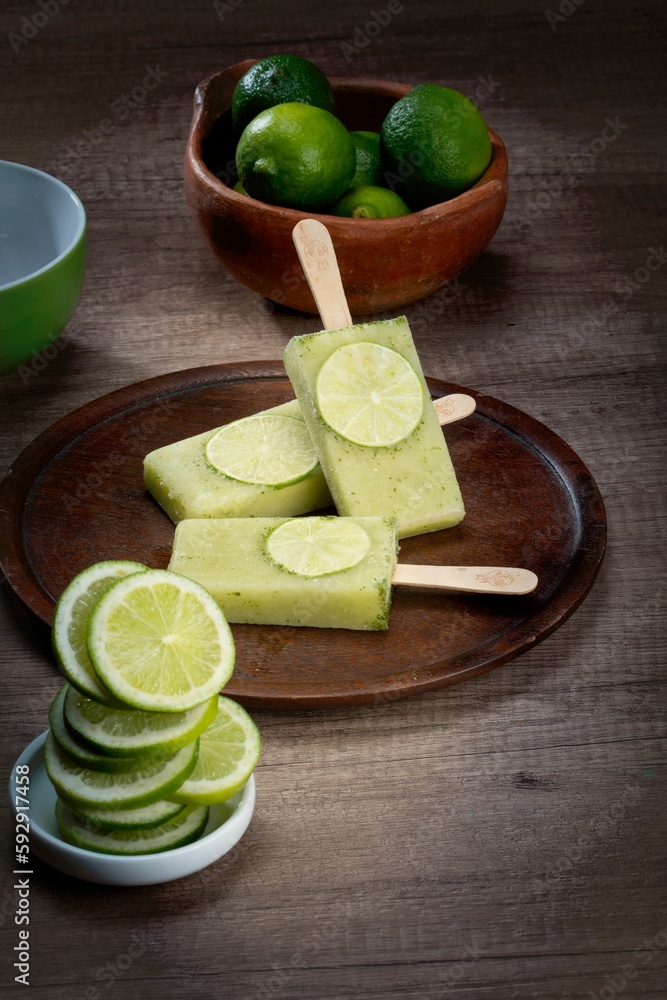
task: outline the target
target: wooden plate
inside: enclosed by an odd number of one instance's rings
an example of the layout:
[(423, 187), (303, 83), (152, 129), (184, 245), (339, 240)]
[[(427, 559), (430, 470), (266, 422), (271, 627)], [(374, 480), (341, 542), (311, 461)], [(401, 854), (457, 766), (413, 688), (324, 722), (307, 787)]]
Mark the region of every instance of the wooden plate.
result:
[[(428, 379), (434, 398), (450, 392), (469, 392), (478, 399), (475, 415), (445, 431), (468, 511), (462, 526), (402, 541), (400, 558), (403, 562), (525, 566), (540, 575), (539, 589), (524, 599), (448, 594), (403, 588), (395, 591), (389, 630), (383, 633), (266, 626), (232, 626), (237, 644), (237, 668), (225, 692), (249, 705), (283, 708), (322, 707), (392, 700), (461, 681), (503, 664), (546, 637), (572, 613), (590, 590), (603, 556), (606, 533), (604, 504), (589, 470), (562, 439), (528, 415), (493, 398), (440, 380)], [(117, 558), (134, 559), (154, 567), (168, 566), (174, 527), (143, 487), (142, 458), (150, 450), (292, 398), (291, 386), (279, 361), (193, 368), (141, 382), (101, 397), (60, 420), (25, 449), (0, 487), (0, 563), (15, 594), (47, 625), (51, 622), (55, 600), (74, 575), (97, 560)]]

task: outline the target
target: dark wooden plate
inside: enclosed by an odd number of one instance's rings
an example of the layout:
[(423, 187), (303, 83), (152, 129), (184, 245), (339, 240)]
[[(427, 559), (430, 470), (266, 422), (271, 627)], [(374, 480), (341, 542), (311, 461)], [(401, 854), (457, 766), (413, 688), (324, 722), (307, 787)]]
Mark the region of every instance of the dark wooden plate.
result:
[[(525, 566), (537, 572), (541, 582), (532, 596), (517, 598), (448, 594), (401, 587), (395, 591), (389, 631), (378, 633), (267, 626), (232, 626), (237, 644), (237, 668), (225, 692), (247, 704), (283, 708), (323, 707), (391, 700), (467, 679), (503, 664), (546, 637), (574, 611), (591, 588), (604, 553), (606, 524), (603, 502), (590, 472), (566, 443), (540, 422), (492, 397), (434, 379), (428, 380), (434, 398), (450, 392), (470, 392), (478, 401), (477, 413), (446, 431), (468, 512), (462, 526), (402, 541), (400, 560), (415, 563)], [(12, 590), (45, 625), (51, 622), (55, 601), (72, 576), (97, 560), (115, 558), (135, 559), (154, 567), (168, 566), (174, 527), (143, 487), (142, 458), (152, 449), (292, 398), (291, 386), (279, 361), (194, 368), (144, 381), (103, 396), (61, 419), (25, 449), (0, 487), (0, 561)]]

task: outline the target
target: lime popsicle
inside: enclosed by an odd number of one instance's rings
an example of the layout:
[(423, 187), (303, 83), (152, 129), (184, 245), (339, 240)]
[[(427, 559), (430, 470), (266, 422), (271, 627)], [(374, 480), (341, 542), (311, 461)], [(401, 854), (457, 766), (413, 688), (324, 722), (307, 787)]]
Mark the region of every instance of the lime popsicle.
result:
[(265, 516), (293, 516), (331, 505), (331, 497), (297, 401), (292, 400), (256, 415), (165, 446), (150, 453), (144, 460), (144, 479), (146, 487), (175, 524), (188, 518), (207, 518)]
[[(184, 519), (201, 517), (296, 516), (334, 504), (296, 399), (257, 414), (162, 447), (150, 453), (144, 460), (144, 482), (149, 491), (175, 524)], [(463, 394), (454, 394), (440, 398), (434, 405), (440, 422), (449, 423), (469, 415), (475, 408), (474, 398)]]
[(184, 520), (177, 526), (170, 569), (202, 584), (219, 604), (229, 622), (375, 630), (387, 629), (391, 597), (391, 583), (396, 564), (397, 546), (395, 523), (391, 518), (372, 517), (344, 518), (315, 516), (295, 519), (271, 518), (211, 519)]
[[(284, 353), (284, 361), (339, 514), (345, 516), (394, 516), (397, 520), (399, 538), (454, 526), (462, 520), (465, 512), (453, 465), (433, 407), (406, 317), (352, 326), (330, 235), (318, 220), (306, 219), (294, 226), (293, 238), (325, 327), (323, 332), (291, 338)], [(316, 242), (319, 253), (312, 253)]]
[(380, 630), (388, 627), (392, 585), (500, 595), (527, 594), (537, 586), (538, 578), (529, 570), (513, 567), (408, 565), (396, 564), (397, 538), (394, 519), (382, 517), (345, 517), (315, 516), (304, 518), (195, 519), (182, 521), (176, 529), (170, 569), (201, 584), (219, 604), (228, 620), (233, 623), (345, 628), (360, 630)]
[(406, 318), (374, 322), (294, 338), (287, 344), (284, 359), (339, 514), (346, 516), (394, 516), (397, 520), (399, 538), (458, 525), (464, 515), (464, 506), (451, 459), (429, 395)]

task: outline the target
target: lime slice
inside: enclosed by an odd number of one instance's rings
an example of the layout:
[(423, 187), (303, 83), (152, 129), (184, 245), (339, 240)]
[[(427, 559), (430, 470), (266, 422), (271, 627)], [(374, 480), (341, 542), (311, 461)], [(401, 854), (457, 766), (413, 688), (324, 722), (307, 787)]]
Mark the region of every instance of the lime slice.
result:
[(282, 414), (266, 414), (260, 413), (237, 421), (222, 427), (208, 442), (206, 448), (206, 459), (213, 468), (234, 480), (278, 489), (297, 483), (310, 474), (317, 464), (317, 455), (305, 422), (300, 418)]
[(137, 855), (157, 853), (183, 846), (193, 842), (200, 837), (204, 830), (208, 819), (208, 809), (204, 808), (183, 811), (175, 818), (159, 826), (147, 829), (129, 830), (116, 830), (106, 829), (78, 818), (60, 799), (56, 804), (56, 818), (61, 835), (65, 841), (77, 847), (95, 852), (122, 855)]
[(194, 741), (214, 720), (217, 710), (217, 695), (202, 704), (185, 712), (177, 713), (150, 712), (138, 710), (117, 710), (104, 707), (69, 687), (64, 700), (65, 721), (75, 733), (101, 754), (126, 757), (131, 754), (138, 755), (157, 754), (163, 756), (172, 755), (182, 747)]
[(351, 568), (363, 560), (370, 550), (370, 538), (361, 526), (345, 518), (317, 516), (290, 520), (280, 525), (271, 532), (267, 540), (267, 551), (270, 558), (276, 565), (292, 573), (306, 577), (318, 577), (335, 573)]
[(133, 830), (146, 829), (161, 825), (172, 820), (187, 807), (182, 804), (162, 799), (146, 806), (130, 809), (122, 809), (86, 808), (82, 806), (69, 805), (72, 811), (78, 819), (104, 828)]
[(189, 775), (195, 766), (198, 750), (197, 742), (182, 748), (173, 757), (163, 758), (130, 772), (110, 774), (83, 768), (68, 756), (59, 746), (50, 732), (45, 741), (45, 764), (47, 773), (58, 794), (76, 804), (86, 807), (101, 807), (111, 809), (126, 809), (147, 805), (169, 795), (178, 788)]
[(111, 560), (93, 564), (74, 578), (62, 594), (56, 606), (53, 625), (52, 640), (54, 653), (62, 671), (70, 682), (84, 694), (105, 704), (118, 706), (116, 700), (101, 684), (90, 661), (86, 644), (88, 621), (93, 605), (113, 584), (123, 577), (145, 571), (147, 567), (137, 562)]
[(201, 737), (199, 758), (191, 775), (170, 797), (173, 801), (197, 805), (207, 805), (222, 802), (230, 798), (246, 784), (259, 759), (261, 748), (261, 738), (255, 723), (240, 705), (226, 697), (219, 696), (217, 717)]
[(230, 678), (234, 664), (234, 642), (224, 615), (209, 593), (200, 585), (180, 575), (164, 570), (149, 570), (144, 573), (126, 577), (114, 585), (95, 606), (91, 615), (88, 633), (88, 649), (95, 671), (114, 696), (131, 707), (158, 712), (182, 712), (208, 701)]
[(390, 447), (405, 439), (414, 431), (422, 417), (424, 403), (422, 383), (414, 369), (402, 355), (387, 347), (369, 342), (360, 342), (341, 346), (330, 355), (321, 367), (316, 380), (316, 396), (318, 409), (324, 421), (344, 438), (358, 445), (372, 447)]
[[(51, 731), (56, 741), (60, 746), (72, 759), (83, 767), (110, 773), (117, 773), (135, 770), (142, 765), (142, 759), (137, 756), (117, 756), (111, 757), (103, 753), (98, 753), (88, 747), (75, 736), (65, 722), (64, 713), (65, 700), (68, 691), (81, 698), (85, 698), (68, 684), (64, 684), (52, 702), (49, 712), (49, 720)], [(103, 711), (111, 711), (93, 701), (89, 702)]]

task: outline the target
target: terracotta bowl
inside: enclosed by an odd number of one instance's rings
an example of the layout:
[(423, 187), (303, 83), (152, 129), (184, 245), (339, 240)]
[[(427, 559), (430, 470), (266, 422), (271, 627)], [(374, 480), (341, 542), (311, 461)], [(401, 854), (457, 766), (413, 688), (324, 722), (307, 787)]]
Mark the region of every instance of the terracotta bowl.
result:
[[(489, 128), (493, 153), (488, 170), (472, 188), (457, 197), (406, 216), (380, 220), (347, 219), (316, 214), (330, 230), (352, 314), (366, 314), (396, 309), (427, 296), (464, 270), (490, 242), (500, 223), (507, 200), (507, 155), (501, 139)], [(291, 235), (294, 225), (309, 214), (295, 210), (269, 205), (231, 190), (238, 179), (234, 162), (235, 141), (230, 112), (233, 90), (238, 80), (256, 60), (245, 60), (207, 78), (196, 89), (194, 111), (185, 157), (185, 185), (187, 199), (199, 230), (222, 264), (241, 282), (267, 298), (309, 313), (318, 312), (297, 258)], [(379, 130), (390, 107), (412, 88), (402, 84), (370, 79), (332, 78), (338, 115), (349, 130)]]

